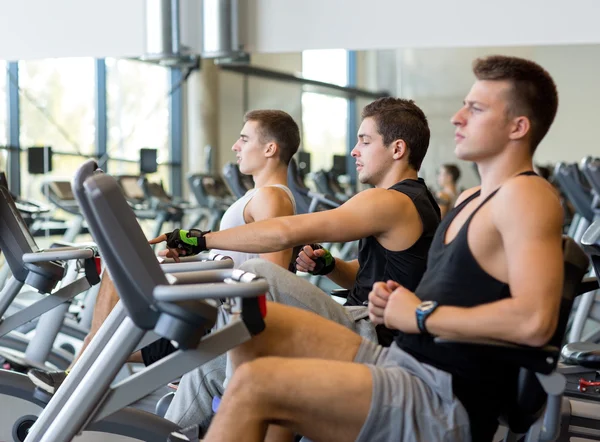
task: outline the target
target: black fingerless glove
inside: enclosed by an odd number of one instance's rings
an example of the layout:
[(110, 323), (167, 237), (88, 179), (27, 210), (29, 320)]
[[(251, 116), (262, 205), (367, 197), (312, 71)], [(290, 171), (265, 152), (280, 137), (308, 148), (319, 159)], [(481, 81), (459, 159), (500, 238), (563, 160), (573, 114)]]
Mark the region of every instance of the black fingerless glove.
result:
[(313, 259), (315, 263), (315, 269), (310, 273), (314, 275), (326, 275), (330, 273), (334, 270), (335, 266), (335, 259), (328, 250), (323, 248), (320, 244), (310, 244), (311, 248), (314, 250), (322, 249), (326, 252), (323, 256)]
[(174, 231), (165, 234), (167, 238), (167, 247), (173, 249), (181, 250), (185, 251), (185, 256), (195, 255), (199, 253), (207, 250), (206, 243), (205, 234), (210, 233), (210, 231), (202, 231), (198, 229), (182, 230), (184, 229), (175, 229)]

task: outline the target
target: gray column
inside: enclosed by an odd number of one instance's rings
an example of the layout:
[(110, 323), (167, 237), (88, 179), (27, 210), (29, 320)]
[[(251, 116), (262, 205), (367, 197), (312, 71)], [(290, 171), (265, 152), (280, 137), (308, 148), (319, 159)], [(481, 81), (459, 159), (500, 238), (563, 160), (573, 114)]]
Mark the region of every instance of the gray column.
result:
[(205, 164), (205, 147), (209, 145), (213, 148), (213, 165), (218, 165), (219, 135), (219, 69), (212, 60), (203, 58), (200, 71), (193, 72), (187, 84), (187, 140), (186, 165), (189, 169), (183, 172), (207, 172)]

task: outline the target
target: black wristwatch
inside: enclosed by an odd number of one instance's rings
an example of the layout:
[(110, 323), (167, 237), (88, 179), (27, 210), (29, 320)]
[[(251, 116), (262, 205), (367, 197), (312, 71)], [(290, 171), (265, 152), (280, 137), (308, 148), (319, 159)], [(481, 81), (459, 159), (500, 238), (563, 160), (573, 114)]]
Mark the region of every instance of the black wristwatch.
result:
[(416, 311), (416, 315), (417, 325), (421, 333), (426, 334), (430, 334), (427, 329), (425, 323), (427, 318), (435, 311), (439, 304), (435, 301), (425, 301), (417, 306)]

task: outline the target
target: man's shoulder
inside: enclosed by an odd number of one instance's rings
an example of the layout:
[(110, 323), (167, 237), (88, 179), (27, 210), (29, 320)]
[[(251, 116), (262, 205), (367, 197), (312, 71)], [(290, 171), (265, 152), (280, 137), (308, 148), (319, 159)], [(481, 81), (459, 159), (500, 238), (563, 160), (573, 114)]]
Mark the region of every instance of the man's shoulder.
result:
[(530, 221), (536, 224), (542, 223), (562, 222), (563, 212), (558, 193), (552, 185), (542, 178), (529, 176), (518, 176), (505, 183), (499, 191), (497, 197), (492, 199), (492, 205), (495, 219), (512, 225), (517, 220), (523, 225)]
[(551, 204), (556, 204), (560, 205), (559, 195), (555, 188), (547, 181), (538, 177), (522, 175), (513, 178), (507, 181), (501, 188), (498, 193), (498, 198), (494, 198), (499, 204), (514, 203), (516, 207), (529, 203), (533, 200)]
[(373, 188), (371, 189), (363, 190), (353, 197), (350, 201), (357, 199), (365, 204), (380, 210), (401, 210), (408, 205), (413, 205), (411, 197), (405, 193), (391, 188), (390, 189), (380, 188)]
[(290, 201), (291, 195), (288, 191), (284, 190), (283, 186), (266, 186), (258, 188), (255, 194), (252, 199), (259, 201), (265, 201), (269, 200), (273, 202), (281, 202)]
[(281, 187), (277, 186), (266, 186), (257, 189), (250, 201), (249, 207), (252, 209), (255, 207), (261, 208), (266, 207), (288, 207), (293, 208), (293, 201), (291, 195)]

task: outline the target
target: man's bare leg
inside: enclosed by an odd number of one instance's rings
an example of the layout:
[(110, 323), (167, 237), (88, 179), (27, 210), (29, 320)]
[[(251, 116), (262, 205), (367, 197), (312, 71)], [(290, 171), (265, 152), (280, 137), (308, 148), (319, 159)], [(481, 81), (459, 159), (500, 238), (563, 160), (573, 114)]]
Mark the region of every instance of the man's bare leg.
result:
[(268, 303), (265, 331), (231, 352), (232, 362), (238, 367), (228, 387), (205, 440), (210, 441), (264, 440), (269, 424), (276, 424), (275, 431), (269, 430), (268, 441), (291, 440), (289, 432), (282, 432), (278, 427), (283, 426), (310, 438), (318, 435), (319, 440), (351, 441), (356, 439), (368, 414), (372, 392), (372, 380), (369, 369), (364, 365), (352, 363), (356, 355), (361, 342), (360, 336), (339, 325), (310, 312), (277, 304)]

